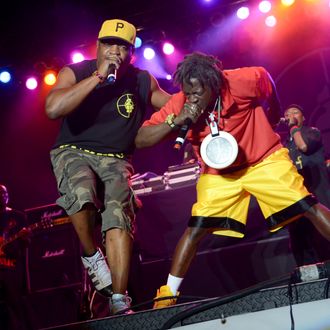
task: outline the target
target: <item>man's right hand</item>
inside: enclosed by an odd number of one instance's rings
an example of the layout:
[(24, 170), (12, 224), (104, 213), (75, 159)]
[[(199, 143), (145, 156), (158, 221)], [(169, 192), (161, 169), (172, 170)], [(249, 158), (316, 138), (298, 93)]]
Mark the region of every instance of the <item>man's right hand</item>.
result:
[(180, 113), (176, 118), (175, 120), (175, 124), (180, 126), (184, 124), (185, 121), (188, 117), (193, 123), (196, 123), (201, 114), (205, 111), (199, 107), (198, 104), (192, 103), (185, 103)]

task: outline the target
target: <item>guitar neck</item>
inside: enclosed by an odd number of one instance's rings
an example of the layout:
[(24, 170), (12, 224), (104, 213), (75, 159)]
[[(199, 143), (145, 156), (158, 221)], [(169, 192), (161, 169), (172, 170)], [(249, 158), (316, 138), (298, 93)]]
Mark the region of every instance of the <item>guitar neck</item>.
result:
[(67, 217), (61, 217), (63, 218), (59, 218), (52, 220), (42, 220), (26, 227), (21, 229), (20, 231), (6, 239), (1, 242), (0, 246), (0, 250), (4, 248), (5, 246), (19, 238), (32, 233), (38, 229), (44, 229), (49, 228), (55, 226), (62, 225), (71, 222), (71, 220)]

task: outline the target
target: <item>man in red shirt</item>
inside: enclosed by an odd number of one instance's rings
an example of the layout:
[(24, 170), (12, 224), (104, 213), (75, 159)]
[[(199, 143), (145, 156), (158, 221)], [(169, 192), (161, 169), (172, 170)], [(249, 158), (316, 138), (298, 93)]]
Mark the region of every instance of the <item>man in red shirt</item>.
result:
[[(256, 197), (270, 231), (276, 231), (304, 214), (326, 238), (330, 241), (330, 211), (322, 205), (308, 192), (303, 183), (303, 179), (297, 172), (288, 155), (288, 150), (282, 146), (279, 136), (271, 128), (279, 121), (281, 109), (273, 80), (267, 71), (261, 67), (252, 67), (233, 70), (222, 70), (221, 64), (215, 57), (200, 53), (193, 53), (186, 56), (182, 62), (178, 64), (173, 80), (181, 87), (181, 91), (174, 95), (162, 109), (145, 122), (139, 131), (135, 141), (138, 148), (152, 146), (163, 139), (178, 136), (182, 138), (179, 144), (185, 139), (183, 131), (188, 130), (186, 137), (192, 145), (202, 165), (202, 173), (197, 184), (197, 200), (192, 208), (192, 214), (187, 228), (177, 245), (167, 283), (158, 290), (157, 298), (173, 295), (172, 299), (160, 300), (155, 302), (154, 308), (161, 308), (175, 304), (179, 287), (195, 255), (199, 242), (208, 233), (236, 237), (244, 237), (247, 214), (251, 194)], [(222, 135), (230, 137), (218, 151), (216, 138)], [(226, 154), (231, 158), (222, 166), (220, 158)], [(211, 141), (209, 145), (203, 146), (206, 139)], [(232, 155), (235, 149), (237, 154)]]

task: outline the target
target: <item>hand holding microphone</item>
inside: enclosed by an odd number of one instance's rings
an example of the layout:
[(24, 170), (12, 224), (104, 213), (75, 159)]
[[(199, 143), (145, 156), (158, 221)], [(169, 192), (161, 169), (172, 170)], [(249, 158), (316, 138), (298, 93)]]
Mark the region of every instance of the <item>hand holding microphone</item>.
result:
[(289, 121), (287, 118), (283, 117), (282, 116), (279, 120), (278, 125), (281, 124), (288, 124), (288, 120)]
[(278, 124), (283, 124), (281, 123), (285, 124), (290, 127), (295, 126), (298, 124), (298, 120), (295, 118), (294, 117), (290, 118), (281, 117)]
[(111, 83), (109, 84), (114, 84), (116, 82), (117, 76), (117, 70), (115, 65), (114, 64), (110, 64), (109, 67), (109, 69), (107, 77), (107, 82)]
[(296, 133), (301, 130), (301, 128), (298, 124), (298, 121), (296, 117), (290, 116), (291, 117), (283, 118), (285, 117), (280, 118), (279, 125), (280, 123), (284, 123), (288, 126), (290, 134), (290, 135), (292, 138), (295, 134)]
[(104, 76), (103, 81), (105, 81), (109, 84), (113, 84), (116, 82), (117, 78), (117, 71), (120, 65), (120, 61), (112, 57), (106, 57), (100, 64), (97, 71), (103, 78)]
[(106, 79), (109, 84), (113, 84), (116, 82), (117, 78), (117, 71), (119, 68), (121, 64), (121, 61), (119, 57), (115, 55), (110, 53), (109, 55), (108, 53), (107, 59), (109, 60), (108, 69), (107, 79)]
[(191, 103), (185, 103), (183, 108), (179, 116), (185, 117), (183, 121), (183, 123), (180, 129), (174, 145), (174, 149), (179, 150), (183, 144), (186, 138), (186, 136), (192, 124), (196, 122), (201, 114), (203, 113), (203, 110), (197, 105), (199, 104)]

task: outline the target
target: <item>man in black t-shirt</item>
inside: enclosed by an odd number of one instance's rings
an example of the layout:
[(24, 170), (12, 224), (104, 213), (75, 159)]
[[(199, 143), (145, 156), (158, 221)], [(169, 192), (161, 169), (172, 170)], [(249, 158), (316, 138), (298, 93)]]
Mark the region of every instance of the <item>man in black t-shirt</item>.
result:
[[(290, 128), (290, 133), (285, 142), (285, 144), (289, 151), (290, 156), (299, 173), (304, 177), (304, 183), (308, 190), (316, 196), (321, 203), (329, 208), (330, 206), (330, 188), (327, 169), (324, 155), (324, 151), (321, 134), (320, 130), (314, 127), (309, 127), (304, 125), (303, 109), (298, 105), (293, 104), (288, 107), (285, 112), (285, 118)], [(302, 218), (297, 221), (289, 225), (290, 240), (292, 251), (298, 266), (314, 263), (330, 259), (330, 245), (328, 241), (320, 235), (307, 218)]]
[[(170, 96), (160, 88), (157, 81), (149, 72), (138, 69), (130, 63), (134, 52), (136, 29), (131, 23), (118, 19), (104, 21), (98, 36), (97, 47), (97, 58), (66, 66), (60, 71), (56, 83), (46, 99), (46, 113), (50, 119), (62, 119), (61, 129), (51, 152), (51, 159), (61, 197), (56, 201), (68, 214), (79, 237), (83, 251), (82, 261), (96, 289), (102, 294), (110, 298), (110, 314), (129, 312), (130, 299), (126, 294), (135, 223), (135, 213), (139, 204), (133, 193), (129, 183), (133, 170), (131, 159), (135, 146), (134, 141), (136, 134), (144, 119), (147, 107), (160, 108), (166, 103)], [(93, 234), (95, 219), (102, 217), (102, 232), (107, 262), (101, 249), (97, 247)]]

